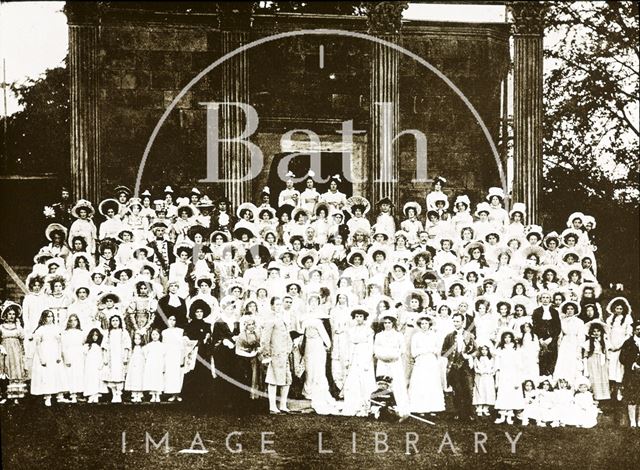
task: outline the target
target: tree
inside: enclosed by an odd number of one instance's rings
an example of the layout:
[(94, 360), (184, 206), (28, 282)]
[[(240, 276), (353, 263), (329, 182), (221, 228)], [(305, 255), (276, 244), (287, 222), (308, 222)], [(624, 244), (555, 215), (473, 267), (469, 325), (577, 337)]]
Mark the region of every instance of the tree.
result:
[(545, 57), (545, 85), (544, 170), (544, 200), (549, 226), (563, 227), (568, 212), (582, 210), (595, 216), (598, 222), (597, 235), (601, 241), (597, 255), (606, 282), (621, 281), (637, 286), (639, 250), (638, 244), (639, 158), (638, 90), (639, 84), (638, 6), (634, 1), (614, 2), (550, 2), (547, 23)]
[(23, 109), (8, 117), (7, 126), (6, 147), (3, 152), (5, 156), (5, 173), (27, 175), (46, 173), (66, 174), (68, 157), (70, 150), (70, 118), (68, 76), (67, 66), (49, 69), (37, 79), (30, 79), (25, 83), (11, 85), (12, 91), (18, 96), (18, 100)]

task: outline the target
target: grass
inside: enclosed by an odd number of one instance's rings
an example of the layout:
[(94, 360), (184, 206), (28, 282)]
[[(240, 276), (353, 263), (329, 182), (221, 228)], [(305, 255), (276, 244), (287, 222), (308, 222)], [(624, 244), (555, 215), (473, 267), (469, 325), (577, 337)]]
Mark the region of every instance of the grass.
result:
[[(275, 416), (261, 414), (242, 416), (208, 414), (182, 405), (62, 405), (46, 408), (34, 402), (33, 406), (3, 406), (0, 411), (3, 469), (59, 468), (177, 468), (382, 468), (432, 467), (467, 468), (630, 468), (639, 462), (640, 431), (616, 425), (608, 416), (596, 429), (547, 428), (495, 425), (488, 421), (462, 423), (439, 418), (434, 427), (411, 419), (401, 423), (382, 422), (369, 419), (302, 414)], [(180, 450), (190, 448), (198, 433), (208, 454), (179, 454)], [(164, 443), (156, 450), (151, 442), (146, 453), (145, 432), (157, 443), (168, 432), (167, 453)], [(486, 433), (485, 454), (479, 445), (475, 452), (474, 433)], [(375, 433), (386, 433), (388, 450), (380, 443), (376, 453)], [(242, 445), (242, 452), (231, 453), (225, 445), (227, 436), (232, 433), (229, 444), (231, 448)], [(323, 448), (334, 453), (318, 453), (318, 432), (322, 432)], [(505, 432), (513, 439), (521, 432), (514, 454)], [(407, 432), (417, 444), (406, 453)], [(352, 452), (352, 433), (356, 433), (356, 453)], [(272, 449), (274, 453), (262, 453), (261, 447), (264, 438), (266, 450)], [(126, 433), (126, 451), (122, 452), (123, 433)], [(447, 435), (456, 448), (456, 453), (452, 452)], [(378, 434), (378, 440), (384, 440), (384, 434)]]

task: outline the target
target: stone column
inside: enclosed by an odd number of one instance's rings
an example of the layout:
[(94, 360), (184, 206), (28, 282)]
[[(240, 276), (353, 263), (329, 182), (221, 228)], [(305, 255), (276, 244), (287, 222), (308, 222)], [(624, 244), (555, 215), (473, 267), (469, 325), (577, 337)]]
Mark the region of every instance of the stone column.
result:
[[(250, 154), (246, 146), (235, 142), (222, 142), (220, 151), (221, 171), (222, 178), (234, 181), (226, 181), (221, 189), (235, 207), (244, 202), (252, 201), (252, 181), (237, 181), (248, 174), (251, 161)], [(219, 7), (219, 15), (221, 34), (221, 56), (226, 54), (249, 42), (249, 32), (251, 25), (254, 5), (250, 3), (220, 2)], [(249, 103), (249, 70), (246, 52), (243, 51), (222, 64), (222, 81), (221, 86), (223, 102), (234, 102)], [(245, 128), (245, 121), (242, 110), (234, 106), (222, 106), (221, 113), (222, 126), (220, 133), (222, 139), (238, 137)]]
[(543, 44), (545, 5), (540, 2), (509, 2), (508, 7), (513, 19), (514, 57), (514, 173), (513, 202), (525, 202), (528, 212), (528, 223), (539, 223), (541, 219), (539, 198), (541, 193), (542, 173), (542, 150), (543, 136), (542, 131), (543, 109)]
[(69, 26), (69, 59), (71, 123), (70, 154), (70, 175), (72, 198), (84, 198), (96, 203), (100, 201), (100, 133), (98, 92), (98, 4), (90, 2), (67, 2), (65, 8)]
[[(369, 195), (372, 206), (383, 197), (388, 197), (393, 201), (397, 212), (399, 201), (399, 167), (398, 163), (399, 151), (398, 141), (392, 141), (399, 131), (399, 51), (374, 42), (371, 51), (370, 97), (370, 116), (368, 137), (369, 177)], [(369, 34), (373, 35), (390, 42), (399, 43), (400, 39), (402, 11), (407, 8), (409, 2), (382, 1), (384, 2), (367, 2), (363, 4), (367, 13)]]

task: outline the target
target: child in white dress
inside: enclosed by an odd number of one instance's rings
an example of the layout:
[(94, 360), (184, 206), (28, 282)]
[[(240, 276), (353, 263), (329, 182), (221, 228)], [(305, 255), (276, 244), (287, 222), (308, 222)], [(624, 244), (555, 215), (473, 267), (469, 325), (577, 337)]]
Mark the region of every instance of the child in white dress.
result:
[(83, 374), (83, 395), (88, 398), (88, 403), (98, 403), (101, 393), (107, 392), (107, 388), (102, 379), (103, 357), (102, 343), (103, 341), (103, 335), (98, 328), (92, 328), (88, 334), (85, 343), (85, 350)]
[(160, 402), (160, 396), (164, 389), (164, 381), (165, 355), (166, 347), (161, 341), (161, 331), (155, 328), (151, 330), (150, 341), (143, 349), (145, 360), (143, 376), (143, 387), (145, 391), (150, 392), (151, 396), (150, 402)]
[(182, 401), (180, 395), (182, 388), (184, 375), (183, 371), (184, 359), (183, 352), (184, 348), (183, 335), (183, 329), (176, 327), (176, 316), (170, 315), (167, 319), (168, 327), (162, 333), (162, 342), (165, 346), (164, 383), (164, 393), (171, 395), (167, 401)]
[(112, 394), (112, 403), (122, 403), (122, 391), (124, 386), (126, 365), (128, 363), (131, 346), (131, 340), (127, 331), (123, 327), (122, 317), (118, 315), (112, 315), (109, 321), (109, 328), (103, 344), (103, 348), (105, 352), (104, 371), (104, 379)]
[(478, 354), (474, 361), (474, 365), (475, 377), (474, 386), (473, 403), (476, 407), (476, 414), (479, 416), (489, 416), (489, 406), (495, 405), (496, 394), (495, 381), (495, 370), (494, 361), (488, 344), (481, 344), (478, 349)]
[(131, 402), (136, 403), (142, 402), (143, 396), (143, 375), (145, 360), (143, 351), (144, 343), (143, 336), (139, 333), (134, 333), (133, 338), (133, 347), (127, 370), (126, 378), (123, 390), (131, 392)]
[(66, 388), (70, 395), (70, 399), (71, 403), (77, 403), (77, 398), (78, 394), (82, 393), (84, 388), (84, 346), (85, 338), (77, 314), (70, 314), (67, 320), (66, 330), (62, 334), (62, 355), (64, 366), (66, 381)]
[(523, 409), (519, 416), (520, 419), (523, 426), (527, 426), (530, 422), (535, 420), (538, 418), (537, 393), (534, 382), (530, 379), (526, 379), (523, 383), (523, 396), (524, 400)]

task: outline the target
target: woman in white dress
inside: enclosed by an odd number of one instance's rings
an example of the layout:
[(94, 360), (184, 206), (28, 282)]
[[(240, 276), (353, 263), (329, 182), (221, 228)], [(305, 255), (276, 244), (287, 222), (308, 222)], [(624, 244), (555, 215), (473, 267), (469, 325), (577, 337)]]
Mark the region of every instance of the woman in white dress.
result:
[(102, 346), (105, 351), (105, 355), (104, 380), (112, 393), (112, 403), (122, 403), (122, 392), (125, 379), (125, 371), (129, 358), (129, 353), (131, 349), (131, 340), (128, 332), (123, 327), (122, 318), (118, 315), (112, 315), (109, 320), (109, 328)]
[(89, 331), (84, 346), (84, 364), (83, 391), (83, 395), (88, 398), (87, 403), (98, 403), (100, 394), (107, 392), (107, 388), (103, 380), (103, 352), (102, 345), (104, 337), (99, 328), (94, 328)]
[(561, 335), (559, 340), (557, 360), (553, 376), (556, 382), (560, 379), (565, 379), (570, 384), (575, 384), (577, 380), (582, 374), (582, 347), (586, 334), (586, 330), (583, 321), (578, 318), (578, 304), (572, 301), (566, 301), (560, 306), (561, 314)]
[(515, 411), (523, 409), (522, 377), (520, 357), (520, 352), (515, 341), (513, 331), (503, 331), (496, 349), (495, 370), (496, 368), (496, 386), (497, 390), (495, 408), (499, 412), (499, 416), (495, 422), (497, 424), (506, 422), (513, 425), (513, 418)]
[(305, 189), (300, 194), (299, 205), (304, 209), (310, 214), (313, 214), (315, 211), (315, 207), (320, 197), (320, 193), (315, 188), (314, 174), (311, 170), (305, 180)]
[(165, 369), (166, 347), (161, 341), (161, 331), (155, 328), (151, 332), (151, 339), (149, 343), (143, 347), (143, 352), (145, 359), (143, 378), (143, 389), (151, 394), (150, 402), (160, 402), (160, 396), (164, 389), (164, 375)]
[(432, 413), (444, 411), (445, 407), (444, 396), (440, 376), (439, 353), (441, 349), (438, 339), (432, 330), (433, 320), (426, 315), (420, 315), (417, 320), (418, 329), (411, 338), (411, 356), (414, 362), (408, 389), (410, 411), (417, 413)]
[(396, 404), (396, 411), (400, 417), (408, 415), (408, 397), (405, 376), (405, 372), (402, 360), (402, 355), (405, 348), (404, 336), (400, 332), (396, 330), (397, 318), (396, 313), (387, 312), (383, 318), (383, 326), (384, 330), (377, 334), (374, 341), (374, 355), (377, 360), (376, 371), (376, 377), (387, 377), (391, 379), (391, 387)]
[(66, 379), (66, 389), (70, 394), (70, 399), (71, 403), (77, 403), (77, 396), (84, 391), (84, 349), (85, 335), (81, 329), (81, 325), (77, 314), (70, 314), (67, 320), (66, 330), (62, 334), (62, 355)]
[(620, 353), (622, 346), (627, 339), (631, 337), (633, 332), (632, 328), (633, 322), (629, 302), (624, 297), (616, 297), (610, 301), (605, 310), (611, 315), (607, 319), (607, 324), (609, 327), (609, 349), (608, 353), (609, 365), (609, 379), (617, 399), (620, 400), (618, 397), (624, 374), (624, 368), (622, 364), (619, 360)]
[(54, 313), (50, 310), (44, 310), (41, 315), (38, 327), (34, 332), (35, 352), (33, 360), (31, 387), (31, 395), (44, 395), (44, 402), (46, 406), (51, 406), (51, 401), (52, 395), (57, 394), (57, 402), (64, 402), (62, 392), (65, 388), (64, 381), (64, 371), (62, 361), (61, 338), (61, 333), (59, 328), (54, 322)]
[(365, 309), (357, 308), (351, 312), (351, 318), (355, 321), (355, 325), (348, 330), (348, 351), (346, 365), (346, 374), (343, 391), (344, 401), (342, 414), (352, 416), (367, 416), (369, 412), (371, 395), (376, 389), (373, 359), (373, 330), (365, 322), (369, 314)]
[(175, 326), (177, 321), (175, 315), (170, 315), (167, 319), (168, 327), (162, 333), (162, 342), (165, 346), (164, 383), (164, 393), (171, 395), (167, 401), (181, 401), (180, 393), (182, 389), (184, 376), (183, 370), (184, 360), (183, 354), (184, 346), (184, 330)]
[(340, 391), (340, 395), (343, 396), (343, 389), (347, 373), (346, 366), (349, 356), (349, 331), (352, 321), (350, 316), (349, 299), (346, 292), (339, 292), (336, 297), (336, 305), (330, 311), (330, 321), (332, 332), (331, 365), (332, 376), (335, 384)]

